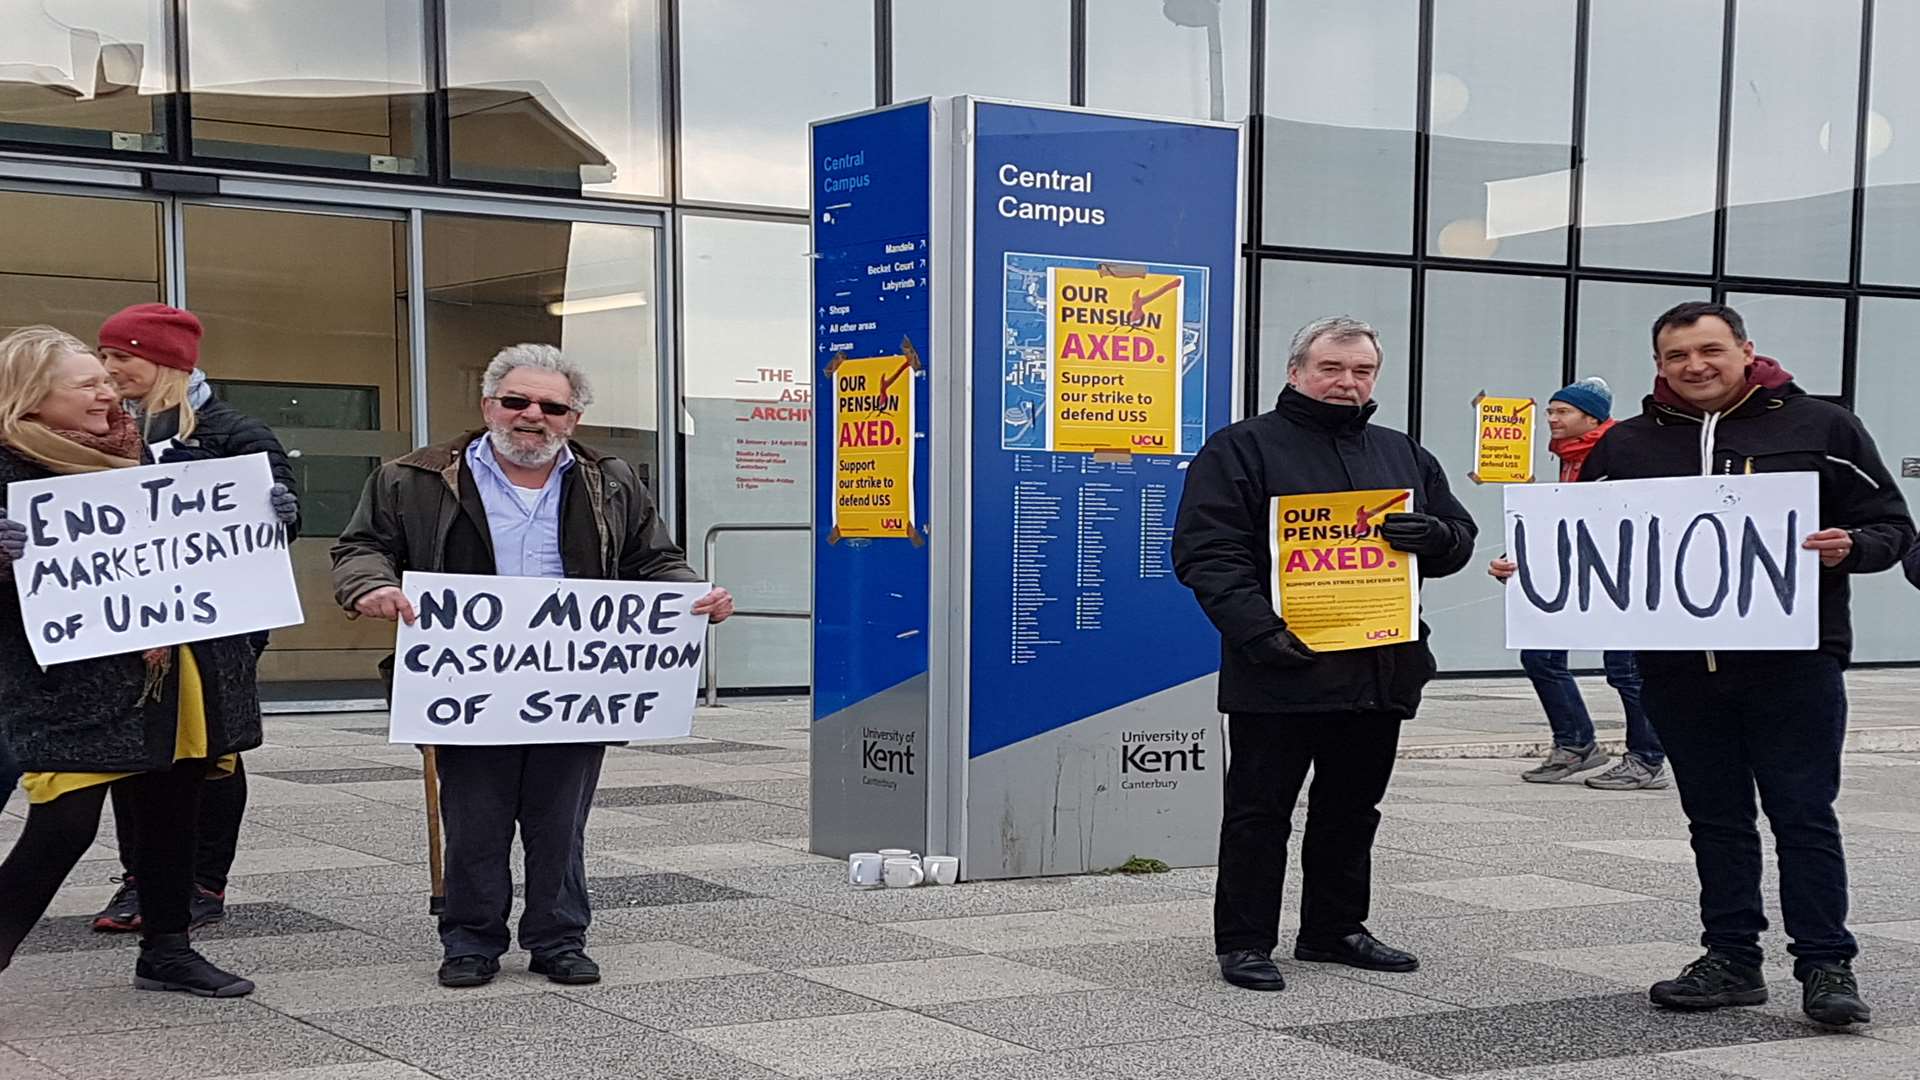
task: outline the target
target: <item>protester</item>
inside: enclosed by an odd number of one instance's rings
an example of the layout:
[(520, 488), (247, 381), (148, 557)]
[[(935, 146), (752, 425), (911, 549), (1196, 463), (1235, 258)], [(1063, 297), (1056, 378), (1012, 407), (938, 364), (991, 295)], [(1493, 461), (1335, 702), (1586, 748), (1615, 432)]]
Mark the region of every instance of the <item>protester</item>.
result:
[[(261, 743), (261, 720), (254, 688), (256, 655), (246, 639), (235, 637), (43, 666), (36, 661), (12, 585), (0, 589), (0, 725), (22, 769), (30, 806), (24, 830), (0, 869), (0, 971), (10, 965), (13, 955), (94, 839), (109, 787), (124, 790), (136, 841), (132, 864), (145, 889), (141, 948), (135, 968), (135, 987), (231, 998), (251, 992), (254, 984), (216, 967), (192, 949), (188, 934), (197, 802), (204, 777), (224, 759)], [(27, 327), (0, 341), (0, 492), (11, 482), (134, 467), (144, 459), (140, 431), (119, 405), (108, 372), (81, 342), (52, 327)], [(0, 573), (15, 574), (28, 545), (26, 524), (0, 515)]]
[[(140, 304), (125, 309), (108, 319), (98, 331), (100, 354), (129, 412), (139, 421), (141, 441), (157, 447), (162, 464), (266, 454), (275, 483), (275, 514), (288, 528), (290, 542), (298, 533), (300, 520), (292, 466), (278, 440), (267, 426), (214, 398), (197, 361), (203, 326), (193, 313), (161, 304)], [(236, 755), (231, 772), (205, 784), (200, 799), (190, 927), (196, 929), (225, 918), (225, 887), (236, 853), (248, 793), (243, 762)], [(141, 904), (133, 853), (138, 841), (129, 793), (117, 787), (113, 796), (117, 840), (123, 872), (120, 889), (93, 921), (95, 931), (130, 932), (141, 927)], [(269, 636), (264, 631), (249, 637), (257, 656), (264, 651)]]
[(20, 771), (3, 735), (0, 735), (0, 811), (4, 809), (20, 779)]
[[(550, 345), (521, 344), (499, 351), (483, 374), (481, 410), (485, 428), (386, 464), (368, 481), (357, 510), (332, 551), (337, 599), (351, 614), (413, 622), (414, 610), (400, 588), (402, 571), (643, 581), (698, 581), (630, 465), (570, 439), (593, 395), (585, 372)], [(514, 896), (508, 858), (517, 823), (525, 852), (527, 886), (518, 942), (531, 954), (530, 970), (564, 985), (599, 981), (600, 968), (584, 951), (590, 916), (584, 865), (584, 832), (605, 749), (600, 743), (487, 747), (445, 746), (437, 750), (446, 838), (446, 905), (439, 926), (445, 957), (437, 978), (444, 987), (472, 987), (490, 983), (509, 944), (507, 917)], [(732, 614), (734, 601), (718, 587), (691, 608), (718, 623)]]
[(1215, 904), (1215, 949), (1224, 980), (1252, 990), (1283, 990), (1284, 980), (1274, 961), (1292, 811), (1310, 767), (1314, 775), (1302, 858), (1305, 888), (1294, 958), (1385, 971), (1413, 971), (1417, 958), (1380, 942), (1368, 930), (1372, 846), (1396, 755), (1401, 722), (1413, 716), (1435, 667), (1423, 624), (1418, 642), (1317, 654), (1287, 628), (1271, 596), (1270, 507), (1275, 496), (1406, 487), (1414, 492), (1410, 511), (1386, 515), (1379, 530), (1392, 547), (1418, 556), (1421, 579), (1457, 573), (1472, 556), (1477, 527), (1452, 494), (1439, 462), (1407, 435), (1368, 423), (1377, 407), (1370, 399), (1383, 358), (1377, 333), (1364, 322), (1336, 316), (1308, 324), (1292, 339), (1287, 384), (1272, 411), (1226, 428), (1209, 439), (1189, 469), (1173, 542), (1176, 572), (1197, 598), (1223, 638), (1218, 707), (1227, 714), (1229, 756)]
[(1758, 1004), (1768, 999), (1759, 936), (1765, 928), (1755, 790), (1775, 836), (1781, 883), (1781, 908), (1806, 1015), (1828, 1025), (1864, 1022), (1872, 1017), (1850, 965), (1859, 947), (1846, 925), (1849, 894), (1836, 803), (1848, 703), (1842, 675), (1852, 652), (1849, 575), (1889, 570), (1914, 543), (1916, 533), (1904, 502), (1863, 424), (1846, 409), (1804, 394), (1778, 362), (1756, 354), (1739, 313), (1723, 304), (1689, 301), (1662, 314), (1652, 325), (1657, 378), (1640, 416), (1621, 422), (1593, 449), (1581, 473), (1583, 482), (1695, 475), (1802, 472), (1818, 474), (1820, 527), (1802, 542), (1819, 553), (1819, 647), (1809, 651), (1638, 652), (1645, 707), (1666, 748), (1689, 823), (1701, 887), (1704, 956), (1649, 991), (1653, 1003), (1681, 1010)]
[[(1554, 748), (1541, 764), (1520, 774), (1523, 780), (1540, 783), (1553, 782), (1607, 765), (1609, 758), (1598, 745), (1593, 722), (1569, 666), (1566, 650), (1521, 650), (1522, 667), (1534, 685), (1553, 734)], [(1608, 682), (1620, 695), (1626, 718), (1627, 752), (1611, 770), (1585, 780), (1587, 786), (1603, 790), (1666, 789), (1670, 782), (1664, 767), (1664, 752), (1641, 704), (1641, 680), (1631, 651), (1605, 651), (1602, 658)], [(1613, 395), (1607, 383), (1598, 377), (1586, 377), (1562, 389), (1550, 398), (1547, 415), (1551, 438), (1548, 449), (1560, 460), (1560, 483), (1576, 482), (1592, 449), (1615, 423), (1611, 416)], [(1493, 561), (1488, 573), (1503, 583), (1513, 575), (1517, 566), (1504, 556)]]

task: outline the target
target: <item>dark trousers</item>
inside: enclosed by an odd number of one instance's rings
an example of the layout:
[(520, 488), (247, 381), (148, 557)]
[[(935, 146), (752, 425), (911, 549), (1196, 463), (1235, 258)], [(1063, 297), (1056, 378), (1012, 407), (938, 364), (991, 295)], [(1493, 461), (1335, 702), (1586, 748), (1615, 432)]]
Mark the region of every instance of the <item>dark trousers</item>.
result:
[(1644, 700), (1666, 748), (1689, 824), (1701, 888), (1702, 944), (1755, 968), (1763, 961), (1758, 935), (1767, 927), (1761, 896), (1762, 853), (1757, 827), (1756, 790), (1776, 840), (1783, 918), (1798, 976), (1812, 963), (1852, 959), (1859, 949), (1847, 927), (1848, 895), (1846, 867), (1834, 805), (1839, 789), (1847, 704), (1839, 662), (1821, 653), (1721, 655), (1719, 673), (1647, 674)]
[(0, 734), (0, 809), (4, 809), (13, 791), (18, 785), (21, 775), (16, 761), (13, 757), (4, 736)]
[(584, 860), (584, 832), (606, 749), (599, 743), (498, 747), (441, 747), (437, 753), (446, 849), (446, 907), (438, 925), (446, 956), (500, 957), (510, 945), (508, 923), (513, 897), (509, 855), (517, 824), (525, 854), (526, 885), (518, 942), (532, 955), (544, 957), (583, 948), (590, 917)]
[[(179, 762), (169, 771), (139, 774), (113, 783), (117, 795), (124, 791), (138, 836), (134, 868), (141, 885), (143, 938), (188, 930), (197, 801), (206, 768), (206, 761)], [(29, 809), (24, 830), (0, 869), (0, 971), (9, 966), (15, 950), (43, 915), (63, 882), (95, 839), (108, 791), (105, 785), (75, 791)]]
[(1364, 929), (1370, 906), (1371, 851), (1380, 818), (1377, 807), (1386, 791), (1397, 753), (1400, 721), (1379, 715), (1349, 712), (1306, 715), (1233, 714), (1228, 721), (1228, 758), (1214, 915), (1216, 953), (1250, 949), (1270, 954), (1276, 944), (1293, 810), (1310, 768), (1313, 774), (1301, 858), (1304, 880), (1299, 943), (1323, 947)]
[[(207, 780), (202, 789), (196, 826), (197, 846), (194, 864), (194, 884), (216, 894), (224, 894), (235, 856), (247, 800), (247, 783), (243, 761), (236, 755), (234, 772), (231, 776)], [(136, 878), (134, 854), (138, 844), (138, 833), (132, 822), (137, 813), (131, 806), (131, 794), (116, 785), (112, 795), (120, 860), (124, 871)]]
[[(1595, 729), (1580, 690), (1568, 667), (1567, 650), (1521, 650), (1521, 663), (1536, 691), (1552, 731), (1555, 746), (1565, 748), (1585, 748), (1595, 742)], [(1632, 652), (1608, 651), (1602, 654), (1607, 681), (1619, 694), (1625, 715), (1627, 752), (1651, 767), (1658, 767), (1665, 759), (1663, 747), (1647, 716), (1642, 701), (1642, 679)]]

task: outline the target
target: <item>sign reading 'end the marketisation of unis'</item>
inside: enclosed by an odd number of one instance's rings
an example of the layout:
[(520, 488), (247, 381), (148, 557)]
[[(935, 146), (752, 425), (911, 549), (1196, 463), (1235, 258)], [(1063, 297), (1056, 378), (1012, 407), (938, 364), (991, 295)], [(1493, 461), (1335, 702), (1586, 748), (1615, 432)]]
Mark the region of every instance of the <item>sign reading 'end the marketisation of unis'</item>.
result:
[(692, 614), (691, 605), (710, 591), (710, 585), (408, 573), (401, 586), (416, 610), (416, 623), (401, 626), (397, 637), (390, 742), (443, 745), (497, 745), (675, 739), (689, 734), (702, 667), (707, 616)]
[(221, 638), (299, 624), (303, 618), (291, 566), (288, 530), (273, 514), (269, 492), (274, 481), (263, 453), (234, 458), (140, 467), (11, 483), (6, 492), (9, 514), (28, 528), (27, 552), (13, 567), (22, 618), (38, 662), (47, 665)]
[(1507, 549), (1518, 570), (1505, 589), (1508, 648), (1680, 650), (1807, 650), (1819, 646), (1819, 555), (1801, 546), (1819, 527), (1818, 480), (1810, 472), (1765, 475), (1713, 476), (1508, 488), (1505, 509)]

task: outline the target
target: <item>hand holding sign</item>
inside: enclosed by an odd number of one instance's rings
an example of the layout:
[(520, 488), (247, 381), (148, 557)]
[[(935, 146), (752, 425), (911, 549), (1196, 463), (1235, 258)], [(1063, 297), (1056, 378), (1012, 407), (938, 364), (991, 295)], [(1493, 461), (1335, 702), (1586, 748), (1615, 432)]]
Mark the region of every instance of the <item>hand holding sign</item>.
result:
[(412, 604), (399, 587), (387, 586), (372, 590), (358, 598), (354, 603), (356, 611), (362, 616), (392, 621), (402, 621), (411, 627), (415, 622), (416, 616)]
[(0, 513), (0, 565), (9, 564), (24, 557), (28, 539), (28, 530), (24, 524), (13, 520)]
[(1803, 544), (1806, 549), (1819, 552), (1820, 559), (1824, 567), (1835, 567), (1847, 558), (1853, 546), (1853, 536), (1848, 530), (1837, 528), (1820, 530), (1808, 537)]
[(694, 615), (707, 615), (710, 622), (715, 624), (723, 622), (734, 613), (734, 601), (729, 591), (716, 586), (713, 590), (694, 603), (690, 610)]

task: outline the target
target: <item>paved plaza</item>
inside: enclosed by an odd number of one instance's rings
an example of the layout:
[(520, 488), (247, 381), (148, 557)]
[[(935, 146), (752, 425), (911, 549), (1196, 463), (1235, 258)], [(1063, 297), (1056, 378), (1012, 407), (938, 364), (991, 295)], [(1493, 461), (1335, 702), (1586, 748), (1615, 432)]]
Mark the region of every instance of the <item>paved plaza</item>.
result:
[[(692, 741), (612, 752), (589, 830), (589, 872), (597, 910), (589, 948), (608, 974), (602, 986), (564, 991), (525, 972), (525, 954), (510, 954), (500, 980), (478, 991), (438, 989), (417, 752), (387, 745), (379, 713), (271, 716), (266, 747), (248, 756), (253, 799), (224, 924), (199, 936), (207, 954), (259, 983), (251, 999), (222, 1003), (129, 990), (133, 942), (90, 933), (84, 919), (113, 893), (110, 827), (0, 983), (0, 1080), (192, 1080), (243, 1075), (263, 1080), (855, 1077), (976, 1080), (1266, 1080), (1475, 1076), (1484, 1080), (1678, 1080), (1682, 1078), (1920, 1078), (1920, 709), (1920, 673), (1858, 672), (1842, 809), (1853, 875), (1853, 921), (1864, 947), (1857, 968), (1878, 1022), (1856, 1033), (1828, 1034), (1802, 1019), (1781, 936), (1767, 935), (1773, 1004), (1691, 1017), (1653, 1011), (1644, 989), (1697, 955), (1693, 871), (1676, 795), (1522, 784), (1514, 777), (1545, 731), (1524, 681), (1437, 682), (1382, 808), (1372, 928), (1423, 959), (1415, 975), (1375, 974), (1281, 960), (1288, 991), (1258, 995), (1221, 984), (1210, 951), (1211, 868), (860, 893), (843, 886), (843, 864), (807, 855), (805, 704), (753, 699), (702, 712)], [(1597, 683), (1588, 690), (1605, 736), (1618, 737), (1618, 706)], [(19, 796), (0, 820), (0, 844), (20, 832)], [(1297, 919), (1298, 878), (1292, 876), (1285, 920)]]

